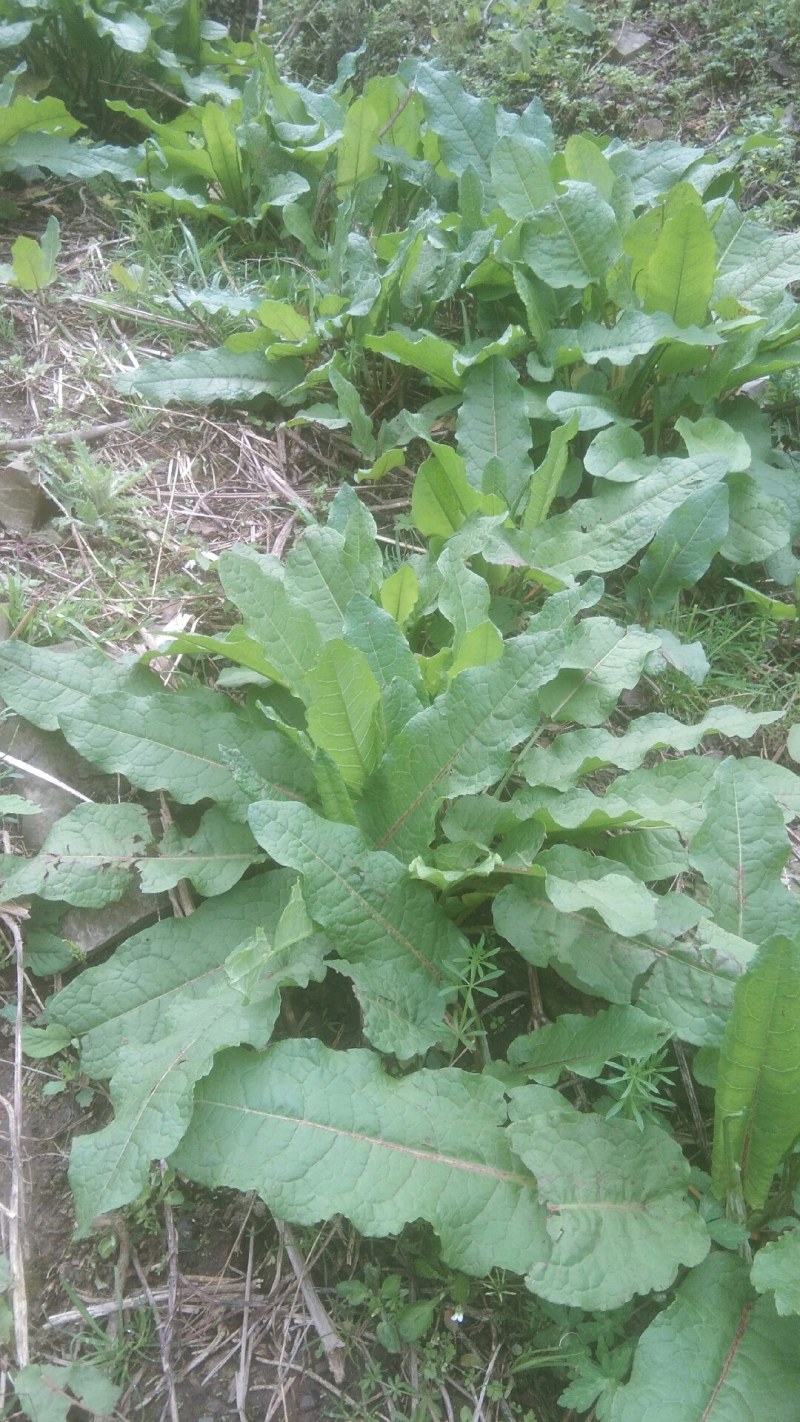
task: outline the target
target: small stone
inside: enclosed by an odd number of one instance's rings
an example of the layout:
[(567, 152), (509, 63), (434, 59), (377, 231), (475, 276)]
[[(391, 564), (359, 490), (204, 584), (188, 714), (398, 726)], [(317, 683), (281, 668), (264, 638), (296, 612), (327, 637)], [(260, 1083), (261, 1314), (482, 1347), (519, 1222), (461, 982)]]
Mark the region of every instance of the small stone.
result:
[(298, 1399), (298, 1411), (306, 1413), (314, 1410), (317, 1405), (317, 1401), (314, 1395), (310, 1392), (303, 1392)]
[(630, 28), (627, 24), (623, 24), (617, 32), (612, 36), (613, 52), (619, 58), (626, 59), (638, 53), (651, 44), (652, 40), (651, 36), (643, 31)]

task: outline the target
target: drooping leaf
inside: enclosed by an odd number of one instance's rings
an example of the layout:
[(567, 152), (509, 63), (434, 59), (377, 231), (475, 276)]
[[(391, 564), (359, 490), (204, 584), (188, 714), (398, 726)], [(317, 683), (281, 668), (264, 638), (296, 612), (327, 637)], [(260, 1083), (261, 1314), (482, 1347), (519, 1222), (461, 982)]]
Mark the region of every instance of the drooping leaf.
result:
[(364, 343), (366, 348), (383, 354), (389, 359), (404, 366), (413, 368), (425, 375), (438, 387), (444, 390), (454, 390), (460, 387), (460, 379), (455, 370), (454, 360), (458, 350), (453, 344), (438, 336), (426, 331), (415, 331), (403, 326), (398, 326), (384, 334), (365, 336)]
[(152, 839), (146, 810), (141, 806), (123, 803), (106, 805), (83, 802), (53, 825), (39, 853), (33, 859), (23, 860), (6, 855), (3, 862), (2, 889), (7, 898), (30, 894), (87, 908), (100, 908), (119, 899), (133, 883), (134, 863), (143, 857)]
[(250, 799), (235, 779), (221, 751), (222, 746), (235, 749), (248, 758), (258, 774), (272, 786), (274, 795), (301, 798), (310, 793), (313, 784), (306, 758), (281, 736), (219, 695), (196, 688), (187, 696), (162, 692), (146, 697), (115, 694), (87, 696), (79, 712), (62, 713), (58, 721), (68, 741), (93, 763), (108, 771), (125, 774), (133, 784), (148, 790), (166, 790), (180, 803), (192, 804), (211, 797), (236, 818), (243, 818)]
[(256, 839), (276, 861), (296, 869), (303, 875), (303, 892), (311, 916), (321, 925), (341, 956), (337, 967), (352, 980), (364, 1014), (364, 1032), (379, 1051), (392, 1052), (404, 1060), (433, 1046), (443, 1034), (443, 1015), (453, 980), (468, 951), (466, 942), (425, 886), (410, 879), (404, 866), (390, 854), (373, 852), (360, 831), (348, 825), (326, 821), (304, 807), (296, 805), (288, 815), (283, 805), (270, 801), (252, 806), (249, 819)]
[(785, 713), (778, 711), (756, 714), (736, 707), (723, 705), (711, 708), (698, 723), (688, 725), (662, 713), (650, 713), (634, 720), (624, 734), (618, 735), (604, 728), (585, 729), (560, 734), (547, 748), (534, 746), (521, 758), (520, 767), (531, 785), (547, 785), (563, 789), (575, 783), (579, 778), (606, 766), (615, 766), (624, 770), (635, 770), (652, 750), (668, 747), (685, 753), (695, 749), (706, 736), (719, 734), (727, 738), (751, 738), (762, 725), (774, 724)]
[(716, 1191), (724, 1196), (737, 1188), (740, 1176), (745, 1200), (754, 1208), (762, 1207), (781, 1161), (800, 1135), (800, 948), (796, 941), (776, 936), (764, 943), (736, 988), (732, 1015), (723, 1039), (716, 1092), (713, 1176)]
[[(544, 1213), (537, 1198), (535, 1181), (511, 1153), (503, 1126), (505, 1115), (502, 1087), (491, 1079), (453, 1069), (419, 1071), (398, 1079), (386, 1074), (375, 1054), (359, 1050), (334, 1052), (314, 1040), (280, 1042), (265, 1055), (226, 1052), (198, 1091), (192, 1123), (173, 1161), (179, 1170), (203, 1184), (257, 1191), (277, 1215), (298, 1223), (310, 1223), (338, 1212), (346, 1215), (364, 1235), (396, 1234), (410, 1220), (426, 1218), (440, 1237), (444, 1256), (453, 1267), (480, 1274), (495, 1265), (520, 1271), (545, 1249)], [(370, 1103), (365, 1117), (360, 1114), (360, 1102)]]
[(94, 694), (119, 692), (134, 696), (145, 695), (162, 690), (162, 685), (156, 676), (140, 664), (129, 659), (115, 661), (94, 647), (80, 647), (66, 652), (32, 646), (20, 640), (0, 642), (0, 696), (14, 711), (43, 730), (58, 730), (60, 714), (70, 712), (80, 715), (86, 702)]
[(777, 1422), (795, 1422), (800, 1374), (798, 1356), (800, 1329), (795, 1319), (779, 1319), (770, 1299), (752, 1300), (746, 1261), (718, 1250), (683, 1280), (671, 1305), (656, 1316), (638, 1342), (630, 1382), (615, 1393), (608, 1422), (640, 1422), (649, 1415), (660, 1422), (696, 1422), (702, 1418), (738, 1422), (761, 1417), (766, 1393), (769, 1397), (769, 1414)]
[(207, 979), (191, 1000), (174, 1001), (166, 1014), (161, 1035), (147, 1043), (133, 1041), (121, 1047), (109, 1090), (116, 1114), (102, 1131), (77, 1137), (73, 1142), (69, 1176), (76, 1203), (79, 1230), (85, 1231), (94, 1217), (134, 1200), (146, 1185), (150, 1161), (167, 1156), (178, 1144), (192, 1116), (194, 1083), (206, 1075), (218, 1050), (245, 1042), (261, 1048), (267, 1043), (280, 1008), (280, 988), (287, 985), (303, 986), (324, 976), (320, 936), (308, 936), (303, 943), (282, 947), (275, 941), (280, 920), (271, 934), (259, 927), (252, 945), (240, 945), (239, 954), (251, 946), (251, 990), (243, 994), (236, 982)]
[(528, 1288), (553, 1302), (591, 1309), (616, 1308), (636, 1294), (669, 1287), (682, 1265), (698, 1265), (708, 1253), (710, 1239), (693, 1203), (686, 1198), (691, 1170), (677, 1143), (655, 1125), (646, 1124), (641, 1132), (635, 1122), (580, 1113), (558, 1094), (543, 1087), (522, 1087), (512, 1091), (510, 1138), (512, 1147), (536, 1176), (540, 1199), (547, 1209), (548, 1249), (526, 1276)]
[(224, 961), (237, 947), (253, 939), (259, 929), (270, 934), (286, 908), (296, 876), (282, 869), (240, 883), (225, 895), (207, 900), (186, 918), (164, 919), (130, 937), (104, 962), (88, 966), (47, 1003), (47, 1021), (63, 1026), (72, 1037), (81, 1037), (81, 1063), (89, 1076), (108, 1079), (115, 1071), (121, 1049), (129, 1043), (148, 1044), (166, 1035), (170, 1012), (213, 993), (216, 985), (225, 984)]
[(523, 1071), (534, 1081), (544, 1086), (554, 1086), (565, 1071), (590, 1079), (598, 1077), (608, 1061), (620, 1056), (644, 1059), (654, 1054), (663, 1043), (667, 1031), (653, 1018), (633, 1007), (614, 1006), (591, 1016), (576, 1014), (559, 1016), (555, 1022), (514, 1040), (508, 1051), (508, 1061)]
[(193, 351), (173, 358), (145, 361), (135, 371), (116, 377), (116, 388), (123, 394), (135, 393), (156, 407), (176, 402), (209, 404), (218, 401), (250, 400), (265, 393), (278, 400), (303, 379), (303, 363), (293, 359), (283, 359), (270, 362), (262, 352), (237, 352), (221, 347), (203, 351)]
[(541, 691), (542, 710), (554, 720), (567, 720), (591, 725), (603, 722), (615, 706), (622, 691), (637, 685), (648, 657), (658, 648), (658, 639), (635, 625), (623, 628), (610, 618), (593, 617), (583, 619), (577, 626), (564, 655), (562, 671)]
[(413, 612), (419, 599), (419, 579), (410, 564), (406, 563), (384, 580), (380, 590), (380, 599), (382, 608), (393, 617), (399, 627), (403, 627)]
[(212, 806), (203, 815), (197, 830), (192, 834), (184, 834), (174, 823), (165, 833), (158, 847), (158, 856), (140, 860), (137, 865), (142, 891), (155, 894), (172, 889), (182, 879), (187, 879), (204, 899), (224, 893), (235, 885), (250, 866), (262, 860), (248, 827), (231, 819), (219, 806)]
[(606, 572), (622, 566), (657, 533), (669, 514), (696, 492), (720, 483), (726, 472), (726, 463), (704, 455), (694, 459), (663, 459), (648, 473), (633, 483), (615, 484), (587, 499), (577, 501), (567, 512), (546, 520), (530, 537), (529, 561), (532, 566), (543, 567), (555, 573)]
[(776, 896), (780, 894), (780, 875), (789, 853), (782, 812), (769, 790), (758, 783), (745, 767), (731, 757), (718, 768), (715, 785), (708, 796), (704, 823), (690, 842), (690, 862), (704, 877), (708, 886), (710, 906), (717, 922), (729, 931), (758, 943), (773, 931)]

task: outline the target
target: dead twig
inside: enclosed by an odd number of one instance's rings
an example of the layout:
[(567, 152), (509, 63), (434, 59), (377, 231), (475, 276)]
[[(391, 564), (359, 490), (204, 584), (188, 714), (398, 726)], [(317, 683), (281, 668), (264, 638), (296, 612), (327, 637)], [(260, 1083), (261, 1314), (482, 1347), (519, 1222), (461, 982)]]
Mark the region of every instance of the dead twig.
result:
[(10, 1205), (2, 1211), (8, 1222), (9, 1261), (12, 1287), (12, 1303), (16, 1357), (19, 1368), (25, 1367), (30, 1361), (24, 1239), (25, 1199), (22, 1157), (22, 1034), (25, 982), (23, 936), (16, 918), (6, 911), (0, 914), (0, 922), (15, 957), (17, 998), (14, 1031), (14, 1074), (12, 1103), (0, 1096), (0, 1101), (8, 1116), (11, 1163)]
[(322, 1345), (334, 1381), (339, 1384), (344, 1382), (346, 1350), (344, 1341), (336, 1331), (310, 1277), (307, 1263), (297, 1246), (293, 1233), (289, 1225), (275, 1216), (275, 1223), (280, 1238), (295, 1274), (313, 1325)]

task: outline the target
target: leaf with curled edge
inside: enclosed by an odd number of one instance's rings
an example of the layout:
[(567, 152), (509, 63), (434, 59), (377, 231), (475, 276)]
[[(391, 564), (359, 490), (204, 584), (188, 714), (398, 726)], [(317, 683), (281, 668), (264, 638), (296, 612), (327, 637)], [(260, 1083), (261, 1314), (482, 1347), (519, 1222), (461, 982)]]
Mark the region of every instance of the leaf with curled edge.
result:
[(249, 972), (253, 979), (248, 996), (232, 981), (207, 978), (201, 994), (191, 1000), (175, 1001), (166, 1014), (164, 1034), (148, 1042), (130, 1042), (121, 1047), (109, 1092), (116, 1116), (102, 1131), (77, 1137), (73, 1143), (69, 1176), (76, 1203), (79, 1231), (85, 1231), (95, 1216), (131, 1203), (146, 1186), (150, 1161), (166, 1157), (178, 1145), (191, 1119), (195, 1083), (209, 1072), (216, 1052), (245, 1042), (260, 1048), (267, 1044), (280, 1009), (280, 989), (289, 985), (303, 987), (324, 977), (324, 940), (315, 933), (282, 949), (277, 946), (280, 919), (272, 934), (259, 927), (254, 944), (258, 955)]
[(125, 1043), (148, 1044), (166, 1035), (169, 1013), (202, 998), (227, 981), (224, 964), (236, 947), (251, 940), (259, 928), (269, 933), (276, 927), (289, 902), (296, 875), (280, 868), (238, 884), (225, 895), (205, 901), (188, 917), (162, 920), (127, 939), (105, 962), (89, 965), (47, 1003), (46, 1020), (66, 1027), (71, 1037), (80, 1037), (81, 1065), (88, 1076), (104, 1079), (115, 1071), (119, 1054)]
[(412, 879), (404, 865), (388, 853), (373, 851), (358, 828), (324, 820), (306, 807), (268, 801), (250, 807), (250, 825), (257, 840), (277, 862), (298, 870), (303, 875), (303, 892), (310, 915), (321, 926), (341, 956), (336, 968), (351, 978), (364, 1013), (364, 1033), (379, 1050), (393, 1053), (405, 1060), (434, 1046), (444, 1034), (443, 1014), (469, 950), (467, 942), (426, 886)]
[(453, 1068), (417, 1071), (398, 1079), (387, 1074), (375, 1054), (364, 1050), (333, 1051), (316, 1040), (283, 1041), (261, 1056), (238, 1050), (222, 1054), (196, 1094), (193, 1120), (171, 1163), (200, 1184), (257, 1191), (279, 1218), (309, 1224), (341, 1212), (366, 1236), (397, 1234), (407, 1222), (425, 1218), (439, 1235), (444, 1257), (452, 1266), (479, 1275), (494, 1267), (526, 1270), (547, 1251), (545, 1219), (532, 1176), (511, 1152), (505, 1129), (506, 1112), (502, 1086), (494, 1080)]
[(58, 720), (68, 742), (100, 769), (124, 774), (134, 784), (146, 790), (166, 791), (179, 803), (192, 804), (212, 798), (234, 818), (244, 820), (249, 800), (221, 753), (221, 747), (237, 748), (252, 764), (257, 773), (272, 785), (274, 794), (298, 799), (314, 793), (310, 761), (281, 735), (217, 693), (194, 688), (185, 693), (159, 692), (147, 697), (120, 694), (92, 695), (83, 700), (79, 714), (65, 711)]
[(638, 1294), (668, 1288), (682, 1265), (698, 1265), (709, 1251), (710, 1238), (694, 1204), (686, 1198), (691, 1170), (678, 1144), (657, 1126), (647, 1123), (641, 1131), (635, 1122), (581, 1114), (553, 1089), (525, 1086), (511, 1091), (511, 1146), (536, 1176), (540, 1199), (547, 1209), (548, 1252), (526, 1275), (528, 1288), (553, 1302), (589, 1309), (614, 1309)]

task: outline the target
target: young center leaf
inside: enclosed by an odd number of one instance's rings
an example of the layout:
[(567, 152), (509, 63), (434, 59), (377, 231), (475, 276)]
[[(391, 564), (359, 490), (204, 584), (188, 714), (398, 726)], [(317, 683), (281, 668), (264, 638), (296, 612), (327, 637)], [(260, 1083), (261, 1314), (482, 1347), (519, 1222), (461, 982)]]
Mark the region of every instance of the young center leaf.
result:
[(327, 752), (337, 765), (348, 788), (360, 793), (366, 779), (377, 766), (384, 748), (386, 736), (379, 685), (363, 652), (341, 640), (335, 639), (326, 644), (319, 662), (307, 676), (303, 692), (308, 714), (308, 731), (315, 744)]

